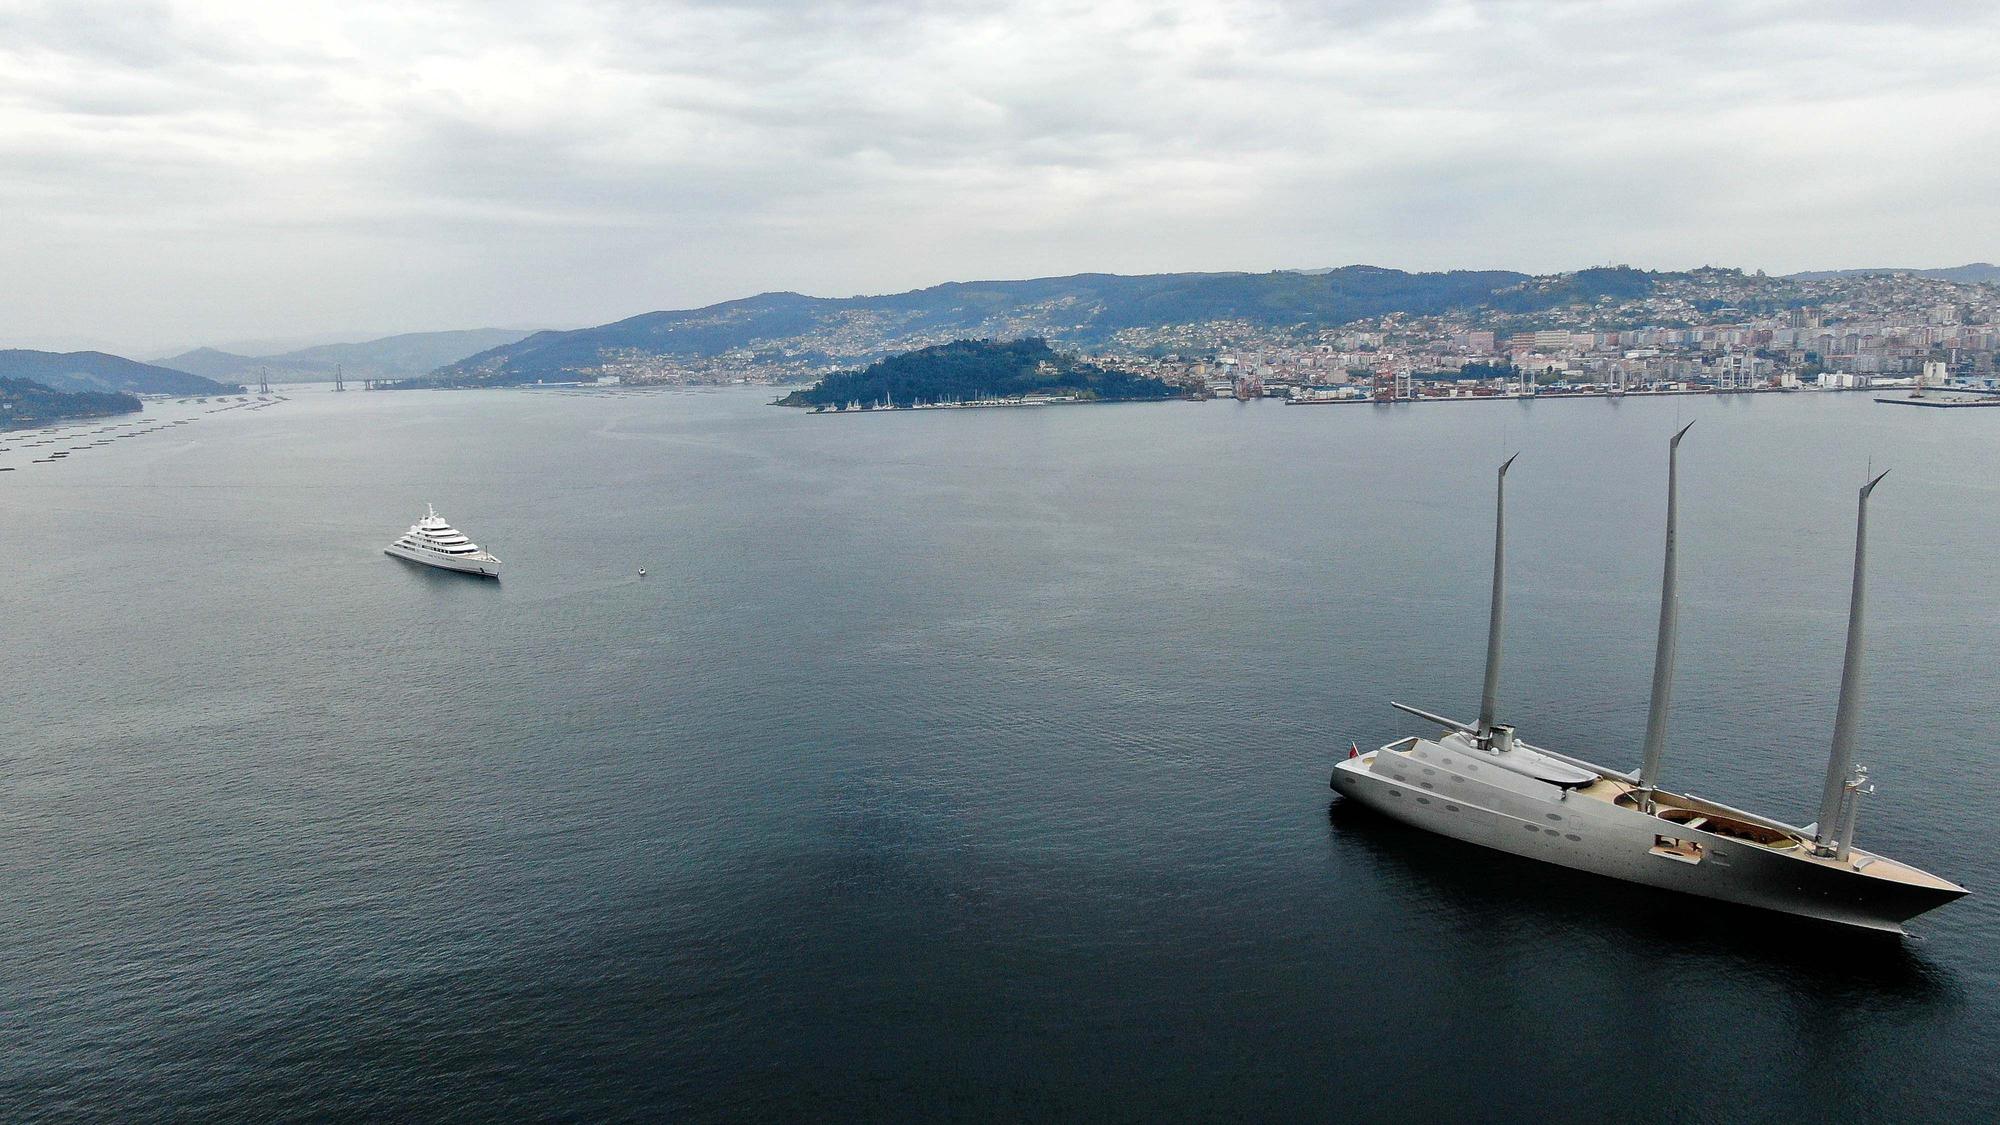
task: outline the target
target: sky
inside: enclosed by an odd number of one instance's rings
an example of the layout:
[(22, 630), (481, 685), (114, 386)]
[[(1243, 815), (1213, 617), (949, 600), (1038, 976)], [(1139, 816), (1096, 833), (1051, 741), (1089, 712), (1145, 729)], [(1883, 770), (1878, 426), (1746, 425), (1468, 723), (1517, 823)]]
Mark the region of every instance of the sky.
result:
[(947, 281), (1105, 272), (1311, 268), (1359, 262), (1410, 269), (1503, 268), (1550, 272), (1618, 262), (1665, 270), (1713, 263), (1771, 270), (1953, 265), (2000, 255), (2000, 4), (1849, 1), (1362, 0), (762, 2), (319, 0), (0, 0), (0, 347), (101, 348), (147, 357), (198, 344), (322, 342), (432, 329), (577, 326), (777, 289), (831, 296), (898, 291)]

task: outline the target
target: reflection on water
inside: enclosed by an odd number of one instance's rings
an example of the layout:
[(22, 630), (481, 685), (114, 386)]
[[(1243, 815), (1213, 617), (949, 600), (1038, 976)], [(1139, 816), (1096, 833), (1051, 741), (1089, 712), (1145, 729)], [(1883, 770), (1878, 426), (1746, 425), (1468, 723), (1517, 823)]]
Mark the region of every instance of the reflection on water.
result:
[(1877, 1001), (1893, 997), (1922, 1006), (1955, 1000), (1960, 988), (1949, 969), (1926, 959), (1923, 941), (1630, 884), (1440, 837), (1384, 816), (1356, 802), (1335, 797), (1327, 808), (1334, 847), (1361, 850), (1395, 874), (1410, 894), (1447, 904), (1475, 926), (1498, 925), (1533, 931), (1553, 926), (1590, 933), (1593, 940), (1615, 940), (1651, 955), (1695, 963), (1687, 971), (1766, 974), (1822, 999), (1861, 995)]
[[(1534, 740), (1614, 764), (1636, 756), (1652, 650), (1663, 442), (1678, 422), (1703, 421), (1683, 450), (1683, 598), (1671, 783), (1751, 808), (1804, 810), (1817, 790), (1840, 658), (1853, 488), (1868, 456), (1899, 469), (1870, 512), (1883, 572), (1871, 616), (1867, 840), (1977, 888), (1995, 883), (1993, 802), (1964, 776), (1991, 771), (2000, 720), (1969, 680), (2000, 662), (2000, 591), (1964, 577), (2000, 552), (2000, 524), (1972, 517), (2000, 477), (2000, 445), (1955, 412), (1881, 411), (1858, 396), (1313, 411), (1195, 404), (807, 418), (750, 391), (606, 397), (504, 393), (306, 394), (5, 476), (0, 744), (0, 1118), (609, 1118), (1596, 1119), (1626, 1116), (1981, 1119), (2000, 1098), (2000, 912), (1979, 895), (1927, 916), (1903, 943), (1645, 890), (1482, 851), (1327, 802), (1326, 773), (1351, 740), (1375, 746), (1403, 732), (1390, 697), (1450, 712), (1478, 688), (1493, 464), (1526, 448), (1509, 479), (1514, 560), (1503, 712)], [(380, 549), (432, 500), (507, 562), (503, 584), (409, 566)]]

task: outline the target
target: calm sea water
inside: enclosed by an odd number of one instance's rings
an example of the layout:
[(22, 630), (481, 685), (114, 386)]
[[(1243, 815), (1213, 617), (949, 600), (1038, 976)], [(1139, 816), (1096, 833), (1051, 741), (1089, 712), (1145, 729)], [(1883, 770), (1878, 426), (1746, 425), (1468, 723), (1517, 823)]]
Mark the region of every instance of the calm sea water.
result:
[[(0, 683), (0, 1118), (920, 1118), (1971, 1119), (2000, 1105), (2000, 919), (1994, 680), (2000, 664), (2000, 414), (1898, 410), (1846, 396), (1295, 409), (1229, 402), (822, 418), (766, 407), (759, 391), (585, 397), (547, 392), (331, 394), (318, 387), (268, 411), (235, 411), (0, 476)], [(1338, 755), (1412, 732), (1389, 698), (1469, 716), (1479, 690), (1492, 467), (1512, 450), (1513, 601), (1502, 711), (1531, 739), (1621, 766), (1637, 762), (1652, 648), (1666, 436), (1686, 419), (1682, 641), (1670, 783), (1803, 822), (1824, 766), (1844, 621), (1854, 492), (1869, 464), (1895, 469), (1873, 505), (1875, 576), (1864, 753), (1878, 780), (1862, 841), (1974, 887), (1899, 944), (1634, 889), (1427, 837), (1338, 802), (1325, 783)], [(423, 570), (379, 553), (428, 501), (507, 561), (499, 585)]]

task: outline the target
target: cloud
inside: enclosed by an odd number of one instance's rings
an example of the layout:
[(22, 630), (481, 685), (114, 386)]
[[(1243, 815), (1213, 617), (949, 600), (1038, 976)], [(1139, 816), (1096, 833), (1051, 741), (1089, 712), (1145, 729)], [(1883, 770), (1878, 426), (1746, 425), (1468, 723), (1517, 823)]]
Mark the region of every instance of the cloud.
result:
[(1551, 271), (1615, 259), (1664, 268), (1714, 261), (1777, 269), (1992, 259), (1998, 205), (1974, 188), (2000, 171), (2000, 71), (1990, 61), (2000, 16), (1989, 4), (1579, 2), (1303, 3), (1283, 0), (925, 3), (374, 2), (0, 3), (0, 336), (16, 342), (193, 341), (234, 336), (584, 322), (779, 288), (828, 293), (886, 291), (945, 280), (1092, 270), (1256, 269), (1366, 261), (1419, 268), (1487, 265)]

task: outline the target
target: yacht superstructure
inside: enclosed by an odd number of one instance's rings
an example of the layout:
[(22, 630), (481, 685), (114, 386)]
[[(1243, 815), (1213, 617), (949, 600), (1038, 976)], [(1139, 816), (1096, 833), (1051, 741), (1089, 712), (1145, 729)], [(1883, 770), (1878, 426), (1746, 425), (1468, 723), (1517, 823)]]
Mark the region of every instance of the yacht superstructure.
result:
[(1466, 724), (1398, 703), (1392, 705), (1441, 729), (1437, 735), (1408, 737), (1337, 763), (1330, 785), (1338, 792), (1406, 823), (1458, 839), (1562, 866), (1672, 890), (1896, 934), (1908, 919), (1964, 896), (1965, 887), (1853, 845), (1859, 802), (1868, 791), (1865, 769), (1852, 764), (1861, 689), (1868, 497), (1883, 477), (1872, 478), (1860, 491), (1847, 647), (1830, 758), (1817, 822), (1799, 827), (1732, 807), (1659, 788), (1677, 638), (1677, 453), (1685, 427), (1670, 442), (1666, 549), (1651, 705), (1639, 773), (1630, 774), (1526, 743), (1495, 719), (1503, 624), (1505, 476), (1514, 459), (1500, 466), (1496, 506), (1494, 572), (1484, 690), (1477, 724)]
[(432, 506), (427, 505), (427, 514), (385, 549), (385, 553), (438, 568), (487, 577), (499, 578), (500, 560), (474, 543), (437, 514)]

